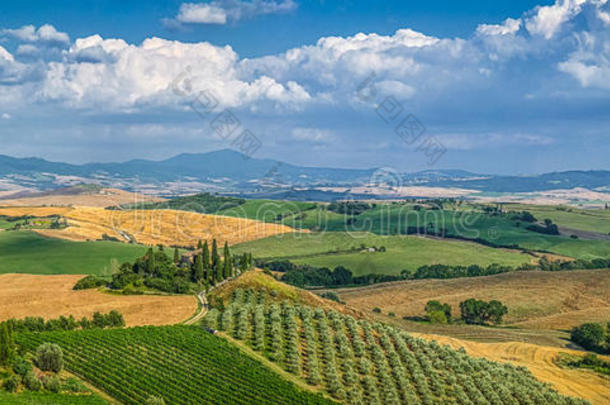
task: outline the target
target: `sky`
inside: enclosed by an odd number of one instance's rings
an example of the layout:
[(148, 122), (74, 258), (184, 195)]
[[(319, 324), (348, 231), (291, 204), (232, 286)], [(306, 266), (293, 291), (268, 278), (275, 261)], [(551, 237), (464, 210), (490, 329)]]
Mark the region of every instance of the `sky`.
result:
[(160, 1), (7, 1), (0, 8), (0, 154), (22, 157), (31, 156), (72, 163), (122, 161), (138, 158), (161, 160), (182, 153), (199, 153), (232, 147), (256, 158), (272, 158), (300, 165), (360, 168), (386, 167), (401, 171), (450, 168), (497, 174), (529, 174), (576, 169), (609, 169), (610, 135), (610, 2), (604, 0), (510, 1), (375, 1), (217, 0), (202, 2)]

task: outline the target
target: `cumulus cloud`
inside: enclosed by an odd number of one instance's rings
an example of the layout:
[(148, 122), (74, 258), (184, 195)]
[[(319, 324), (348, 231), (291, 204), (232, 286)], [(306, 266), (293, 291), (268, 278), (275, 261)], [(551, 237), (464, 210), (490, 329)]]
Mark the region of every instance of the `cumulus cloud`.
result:
[[(242, 58), (229, 46), (216, 46), (207, 42), (186, 43), (158, 38), (149, 38), (138, 44), (97, 35), (76, 39), (50, 58), (41, 53), (37, 61), (32, 57), (45, 41), (58, 36), (55, 29), (29, 26), (1, 32), (23, 41), (12, 54), (0, 46), (0, 85), (11, 85), (12, 98), (22, 95), (22, 102), (90, 110), (94, 114), (113, 112), (130, 113), (161, 109), (184, 112), (199, 92), (208, 92), (220, 108), (230, 107), (281, 118), (288, 112), (295, 118), (295, 130), (288, 133), (295, 139), (321, 141), (324, 136), (331, 138), (340, 136), (313, 129), (303, 116), (351, 108), (372, 108), (382, 97), (393, 96), (402, 102), (406, 111), (416, 106), (422, 119), (443, 121), (480, 114), (522, 110), (525, 101), (530, 109), (562, 101), (568, 104), (574, 96), (587, 97), (589, 91), (607, 91), (610, 83), (610, 27), (602, 17), (608, 10), (608, 0), (558, 0), (555, 5), (537, 8), (519, 18), (507, 19), (499, 24), (481, 24), (470, 38), (437, 38), (405, 28), (388, 35), (361, 33), (351, 36), (332, 36), (320, 38), (316, 43), (290, 49), (283, 53), (254, 58)], [(240, 1), (200, 3), (222, 9), (227, 21), (253, 16), (252, 11)], [(378, 99), (369, 106), (359, 102), (358, 85), (373, 73)], [(253, 1), (246, 4), (266, 4), (265, 13), (291, 9), (283, 2)], [(197, 15), (197, 3), (182, 9), (191, 19), (212, 17), (213, 13)], [(17, 86), (28, 77), (28, 86)], [(446, 140), (459, 144), (460, 137)]]
[(119, 39), (105, 39), (97, 35), (77, 40), (64, 55), (63, 61), (48, 63), (48, 70), (36, 97), (42, 100), (64, 102), (75, 107), (132, 108), (160, 105), (180, 105), (191, 101), (197, 92), (184, 96), (182, 91), (176, 91), (176, 86), (182, 86), (186, 80), (189, 86), (198, 91), (210, 91), (220, 106), (235, 107), (266, 100), (284, 103), (296, 103), (307, 101), (310, 97), (306, 90), (296, 82), (288, 80), (283, 84), (268, 76), (243, 77), (238, 70), (238, 56), (229, 46), (219, 47), (205, 42), (190, 44), (156, 38), (147, 39), (141, 45), (133, 45)]
[(490, 25), (486, 24), (482, 24), (477, 27), (477, 33), (485, 35), (504, 35), (515, 34), (521, 28), (522, 20), (518, 19), (507, 18), (503, 24), (496, 25), (492, 24)]
[(3, 113), (0, 117), (5, 120), (8, 120), (12, 118), (12, 116), (11, 115), (7, 113)]
[(16, 29), (4, 29), (0, 31), (0, 35), (9, 36), (21, 41), (28, 42), (41, 42), (49, 44), (62, 45), (69, 44), (70, 40), (68, 34), (56, 30), (54, 26), (48, 24), (44, 24), (37, 29), (32, 25), (26, 25)]
[(236, 21), (261, 15), (270, 14), (277, 14), (289, 12), (297, 8), (297, 4), (292, 0), (281, 0), (277, 1), (267, 0), (254, 0), (250, 1), (234, 0), (215, 0), (208, 3), (184, 3), (180, 6), (178, 15), (172, 21), (185, 24), (226, 24), (229, 20)]

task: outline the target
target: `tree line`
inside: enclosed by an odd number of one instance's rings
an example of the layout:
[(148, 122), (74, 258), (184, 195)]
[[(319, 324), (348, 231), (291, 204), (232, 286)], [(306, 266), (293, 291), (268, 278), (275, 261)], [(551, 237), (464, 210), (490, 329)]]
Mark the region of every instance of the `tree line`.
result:
[(94, 312), (91, 318), (84, 317), (77, 321), (73, 315), (65, 316), (61, 316), (57, 318), (46, 320), (41, 317), (27, 317), (23, 319), (16, 319), (12, 318), (4, 322), (15, 332), (37, 332), (62, 331), (69, 331), (79, 329), (88, 329), (97, 328), (101, 329), (108, 328), (125, 327), (125, 321), (123, 316), (118, 310), (113, 310), (106, 314), (98, 312)]
[(275, 261), (257, 261), (260, 267), (273, 271), (285, 273), (281, 276), (281, 281), (300, 287), (328, 287), (352, 285), (366, 285), (384, 282), (419, 279), (447, 279), (486, 276), (516, 271), (526, 271), (530, 270), (551, 271), (574, 270), (603, 269), (610, 267), (610, 259), (601, 259), (585, 260), (579, 259), (572, 261), (552, 261), (543, 256), (537, 264), (526, 263), (518, 267), (495, 264), (491, 264), (487, 266), (474, 265), (466, 266), (458, 265), (454, 266), (438, 264), (421, 266), (415, 270), (403, 270), (400, 275), (374, 274), (368, 274), (360, 276), (354, 276), (351, 270), (343, 266), (338, 266), (331, 270), (326, 267), (317, 267), (305, 264), (299, 265), (287, 260)]

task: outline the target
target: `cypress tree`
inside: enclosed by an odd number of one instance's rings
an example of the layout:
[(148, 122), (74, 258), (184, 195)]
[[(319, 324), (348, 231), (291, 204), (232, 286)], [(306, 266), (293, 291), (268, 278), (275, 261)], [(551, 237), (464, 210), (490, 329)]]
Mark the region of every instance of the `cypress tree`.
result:
[(216, 239), (213, 239), (212, 243), (211, 262), (211, 266), (216, 269), (220, 263), (220, 257), (218, 253), (218, 250), (217, 243)]
[(226, 241), (224, 246), (223, 253), (224, 259), (223, 274), (223, 278), (227, 278), (232, 277), (232, 262), (229, 250), (228, 244)]
[(147, 255), (147, 271), (149, 274), (153, 274), (155, 270), (155, 261), (154, 252), (152, 248), (149, 248)]
[(206, 240), (203, 245), (202, 251), (202, 255), (204, 271), (204, 275), (205, 279), (210, 283), (212, 279), (212, 275), (210, 269), (210, 257), (209, 248), (207, 240)]
[(242, 272), (245, 272), (248, 268), (248, 257), (246, 253), (245, 253), (241, 255), (240, 260), (240, 268)]
[(191, 269), (191, 278), (193, 282), (198, 282), (201, 278), (202, 264), (201, 255), (196, 253), (195, 257), (194, 262)]
[(199, 240), (198, 243), (197, 249), (200, 250), (201, 250), (203, 246), (202, 244), (202, 240)]
[(180, 260), (179, 251), (177, 247), (176, 247), (174, 251), (174, 258), (173, 260), (175, 264), (178, 264)]

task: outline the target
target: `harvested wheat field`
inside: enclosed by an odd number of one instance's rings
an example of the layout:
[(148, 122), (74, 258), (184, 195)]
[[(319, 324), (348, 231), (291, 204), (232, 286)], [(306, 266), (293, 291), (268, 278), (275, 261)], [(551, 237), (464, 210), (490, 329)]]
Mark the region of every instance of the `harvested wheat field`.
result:
[(540, 271), (514, 272), (484, 277), (465, 278), (442, 280), (417, 280), (386, 283), (366, 287), (335, 290), (349, 305), (369, 313), (375, 307), (381, 308), (384, 313), (395, 312), (397, 317), (410, 316), (423, 316), (426, 303), (431, 299), (449, 303), (453, 307), (453, 312), (459, 316), (459, 303), (469, 298), (475, 298), (485, 300), (499, 300), (510, 309), (504, 323), (514, 324), (532, 329), (567, 329), (588, 321), (605, 321), (610, 319), (610, 270), (580, 270), (574, 271), (544, 272)]
[[(413, 333), (413, 335), (430, 340), (435, 340), (442, 344), (448, 344), (455, 348), (463, 347), (468, 354), (478, 357), (483, 357), (494, 361), (509, 362), (519, 366), (525, 366), (540, 380), (552, 384), (555, 389), (563, 394), (587, 399), (595, 405), (606, 405), (610, 403), (610, 378), (601, 375), (588, 370), (559, 368), (554, 361), (560, 352), (576, 355), (584, 354), (577, 351), (517, 342), (495, 343), (482, 343), (463, 340), (443, 336)], [(602, 356), (609, 360), (609, 356)]]
[(0, 205), (5, 206), (75, 206), (105, 207), (148, 202), (157, 202), (164, 201), (164, 199), (152, 196), (130, 192), (118, 189), (108, 188), (104, 188), (98, 189), (96, 188), (92, 190), (67, 189), (54, 192), (44, 193), (34, 193), (30, 196), (25, 196), (12, 199), (8, 199), (0, 200)]
[(129, 296), (104, 293), (94, 290), (72, 291), (74, 285), (83, 275), (75, 275), (43, 276), (16, 274), (0, 275), (0, 321), (12, 318), (23, 318), (27, 316), (40, 316), (46, 319), (53, 318), (63, 315), (73, 315), (78, 319), (84, 316), (90, 317), (96, 311), (106, 313), (112, 310), (119, 310), (124, 316), (127, 326), (152, 325), (168, 325), (182, 322), (194, 314), (198, 305), (195, 296), (151, 296), (147, 295)]
[(204, 214), (175, 210), (107, 210), (97, 207), (11, 207), (9, 208), (0, 208), (0, 215), (13, 216), (31, 215), (38, 216), (60, 215), (68, 221), (69, 228), (54, 230), (36, 230), (41, 234), (51, 237), (55, 237), (78, 241), (102, 239), (104, 234), (123, 242), (134, 242), (144, 244), (157, 244), (187, 246), (195, 246), (199, 240), (210, 240), (215, 237), (221, 243), (235, 244), (283, 233), (295, 231), (288, 226), (261, 222), (254, 220)]

